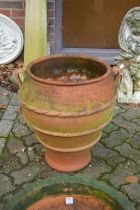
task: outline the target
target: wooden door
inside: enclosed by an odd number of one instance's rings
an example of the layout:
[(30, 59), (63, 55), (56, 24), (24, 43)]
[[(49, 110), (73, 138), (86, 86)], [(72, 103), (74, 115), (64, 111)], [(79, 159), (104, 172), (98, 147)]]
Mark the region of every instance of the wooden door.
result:
[(140, 0), (64, 0), (63, 3), (63, 45), (64, 47), (85, 48), (118, 48), (118, 43), (117, 41), (119, 28), (122, 20), (127, 11), (131, 8), (135, 6), (140, 6)]
[(80, 52), (80, 48), (82, 53), (83, 49), (87, 49), (87, 52), (92, 52), (96, 57), (96, 53), (93, 53), (98, 51), (97, 56), (100, 57), (100, 52), (103, 53), (103, 49), (107, 53), (106, 56), (110, 56), (108, 55), (110, 48), (115, 53), (114, 49), (119, 49), (118, 42), (118, 35), (120, 26), (123, 18), (127, 11), (132, 8), (136, 6), (140, 6), (140, 0), (63, 0), (61, 5), (62, 9), (62, 15), (61, 19), (62, 23), (62, 29), (61, 33), (62, 39), (61, 38), (62, 44), (61, 49), (65, 52), (69, 52), (75, 51)]

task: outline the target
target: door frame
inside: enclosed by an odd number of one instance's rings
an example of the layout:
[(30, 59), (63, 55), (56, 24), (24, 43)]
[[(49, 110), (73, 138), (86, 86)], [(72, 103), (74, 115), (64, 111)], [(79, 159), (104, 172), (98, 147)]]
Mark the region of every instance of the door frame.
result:
[(114, 57), (118, 55), (120, 53), (120, 49), (104, 49), (80, 48), (63, 48), (62, 37), (62, 18), (63, 10), (62, 12), (63, 5), (63, 1), (65, 0), (55, 0), (55, 28), (56, 46), (56, 51), (54, 52), (61, 54), (79, 54), (88, 55), (93, 57), (97, 57), (102, 59), (106, 61), (110, 64), (114, 64)]

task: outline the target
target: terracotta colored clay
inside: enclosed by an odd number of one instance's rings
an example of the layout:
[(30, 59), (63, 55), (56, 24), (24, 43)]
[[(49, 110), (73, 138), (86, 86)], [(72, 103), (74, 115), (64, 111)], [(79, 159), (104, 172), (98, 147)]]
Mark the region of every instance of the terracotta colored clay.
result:
[(138, 181), (138, 177), (133, 175), (128, 176), (126, 178), (127, 182), (131, 183), (132, 184), (136, 184)]
[[(60, 210), (58, 209), (65, 210), (73, 210), (77, 209), (82, 210), (109, 210), (113, 209), (108, 204), (103, 201), (98, 199), (98, 198), (91, 196), (72, 195), (59, 195), (61, 196), (46, 198), (41, 200), (30, 206), (27, 210)], [(73, 204), (66, 204), (66, 197), (72, 197), (73, 199)]]
[[(92, 58), (86, 57), (73, 56), (55, 55), (56, 56), (45, 57), (34, 61), (28, 66), (26, 79), (22, 85), (19, 94), (22, 105), (25, 118), (35, 131), (39, 141), (47, 148), (46, 155), (46, 160), (51, 167), (57, 170), (67, 172), (76, 171), (86, 166), (90, 161), (90, 150), (95, 143), (100, 139), (102, 133), (102, 129), (111, 121), (114, 110), (115, 100), (115, 91), (110, 66), (103, 62)], [(68, 73), (69, 68), (72, 73)]]

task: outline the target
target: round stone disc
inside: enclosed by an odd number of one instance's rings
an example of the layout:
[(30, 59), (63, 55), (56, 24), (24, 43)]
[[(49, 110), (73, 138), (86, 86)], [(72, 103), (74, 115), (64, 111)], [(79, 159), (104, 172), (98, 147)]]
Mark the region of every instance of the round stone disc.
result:
[(11, 62), (17, 58), (20, 54), (23, 48), (23, 34), (21, 30), (17, 24), (12, 20), (6, 16), (1, 14), (0, 15), (0, 64), (7, 64)]

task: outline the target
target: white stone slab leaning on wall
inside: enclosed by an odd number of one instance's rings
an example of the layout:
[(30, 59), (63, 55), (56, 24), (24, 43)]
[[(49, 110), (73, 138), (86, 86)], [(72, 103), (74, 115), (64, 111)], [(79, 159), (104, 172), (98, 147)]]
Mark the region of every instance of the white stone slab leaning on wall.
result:
[(17, 24), (12, 20), (6, 16), (1, 14), (0, 15), (0, 64), (6, 64), (11, 62), (17, 58), (20, 54), (23, 48), (23, 35), (21, 30)]

